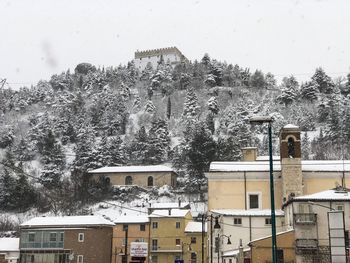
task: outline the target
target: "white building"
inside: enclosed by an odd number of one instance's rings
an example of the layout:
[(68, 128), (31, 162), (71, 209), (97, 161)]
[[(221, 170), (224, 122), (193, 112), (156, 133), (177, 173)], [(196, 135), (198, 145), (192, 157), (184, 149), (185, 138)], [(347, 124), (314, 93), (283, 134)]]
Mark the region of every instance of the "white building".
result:
[(16, 262), (17, 263), (20, 255), (19, 244), (19, 238), (0, 238), (0, 262), (14, 263)]
[(160, 61), (163, 60), (165, 64), (170, 64), (168, 65), (174, 66), (182, 62), (188, 62), (188, 59), (175, 47), (166, 47), (168, 48), (163, 48), (150, 50), (140, 51), (136, 51), (134, 61), (135, 67), (141, 71), (143, 71), (149, 62), (153, 69), (156, 69)]
[[(338, 254), (345, 254), (345, 248), (349, 250), (350, 211), (350, 190), (342, 187), (338, 187), (333, 189), (320, 192), (313, 194), (296, 197), (289, 200), (284, 204), (285, 218), (287, 227), (295, 230), (295, 243), (296, 263), (307, 262), (330, 262), (330, 234), (329, 217), (329, 213), (333, 213), (336, 211), (343, 211), (344, 227), (341, 222), (336, 226), (337, 230), (343, 237), (343, 241), (340, 240), (336, 241), (344, 244), (337, 247), (340, 252)], [(340, 263), (345, 261), (336, 261)]]
[[(222, 209), (215, 209), (211, 211), (214, 216), (219, 216), (220, 229), (213, 229), (213, 237), (218, 238), (219, 242), (218, 248), (215, 247), (213, 254), (213, 262), (218, 262), (219, 258), (221, 263), (223, 258), (228, 262), (236, 262), (239, 248), (241, 244), (247, 244), (252, 240), (266, 236), (271, 235), (271, 209), (255, 210)], [(284, 212), (281, 210), (275, 210), (276, 220), (276, 228), (277, 232), (281, 232), (285, 230), (284, 219)], [(227, 244), (228, 238), (230, 238), (231, 244)], [(214, 242), (214, 247), (218, 243)]]

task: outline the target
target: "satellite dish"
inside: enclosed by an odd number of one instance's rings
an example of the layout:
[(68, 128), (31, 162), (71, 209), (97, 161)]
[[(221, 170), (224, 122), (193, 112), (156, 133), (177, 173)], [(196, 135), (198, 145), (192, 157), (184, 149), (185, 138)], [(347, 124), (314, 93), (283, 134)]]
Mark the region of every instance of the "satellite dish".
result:
[(70, 254), (69, 255), (69, 259), (70, 261), (74, 259), (74, 253)]

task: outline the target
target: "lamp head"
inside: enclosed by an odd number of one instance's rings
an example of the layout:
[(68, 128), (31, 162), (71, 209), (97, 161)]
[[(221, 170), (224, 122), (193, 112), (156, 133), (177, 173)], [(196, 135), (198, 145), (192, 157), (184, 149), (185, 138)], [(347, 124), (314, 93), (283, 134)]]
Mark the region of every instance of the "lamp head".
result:
[(215, 222), (214, 229), (220, 229), (221, 227), (218, 221), (219, 217), (217, 217), (219, 216), (215, 217)]
[(232, 244), (229, 236), (228, 238), (227, 245), (231, 245)]
[(268, 116), (254, 116), (249, 119), (249, 122), (252, 124), (258, 124), (269, 123), (273, 122), (273, 121), (272, 117)]

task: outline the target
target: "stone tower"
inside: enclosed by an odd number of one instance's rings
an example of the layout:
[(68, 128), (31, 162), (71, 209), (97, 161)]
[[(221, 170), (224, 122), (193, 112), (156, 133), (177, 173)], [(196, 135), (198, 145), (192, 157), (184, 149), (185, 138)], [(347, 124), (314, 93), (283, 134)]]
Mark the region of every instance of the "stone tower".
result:
[(299, 127), (289, 124), (281, 129), (280, 134), (280, 151), (281, 163), (282, 187), (283, 201), (289, 200), (288, 198), (301, 195), (303, 194), (303, 187), (301, 157), (301, 142), (300, 131)]

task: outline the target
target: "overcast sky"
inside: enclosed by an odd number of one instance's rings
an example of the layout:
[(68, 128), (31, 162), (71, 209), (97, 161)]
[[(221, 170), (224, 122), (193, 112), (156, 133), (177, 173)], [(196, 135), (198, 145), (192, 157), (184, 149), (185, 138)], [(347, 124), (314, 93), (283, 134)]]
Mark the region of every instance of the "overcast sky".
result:
[(250, 68), (252, 72), (260, 68), (264, 73), (271, 72), (279, 79), (284, 76), (294, 74), (298, 80), (307, 80), (317, 67), (322, 66), (331, 77), (343, 75), (350, 71), (350, 0), (303, 0), (299, 1), (285, 0), (229, 0), (225, 1), (215, 0), (130, 0), (126, 1), (116, 0), (0, 0), (0, 78), (6, 78), (11, 87), (34, 84), (41, 79), (49, 79), (52, 74), (59, 73), (68, 69), (73, 70), (79, 62), (89, 62), (97, 66), (117, 66), (133, 59), (134, 51), (172, 46), (177, 46), (189, 60), (201, 59), (206, 51), (212, 58)]

